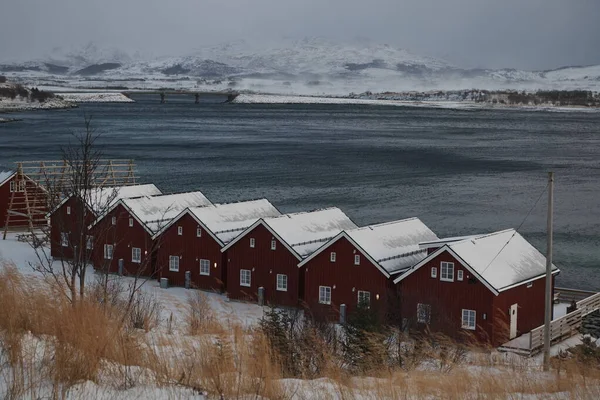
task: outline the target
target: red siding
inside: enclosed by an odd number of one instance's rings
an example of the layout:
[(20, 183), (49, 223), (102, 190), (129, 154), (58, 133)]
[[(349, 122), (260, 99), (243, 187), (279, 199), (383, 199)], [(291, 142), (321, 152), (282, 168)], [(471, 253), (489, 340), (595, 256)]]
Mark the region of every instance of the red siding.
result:
[[(399, 288), (402, 305), (402, 318), (407, 320), (408, 327), (422, 329), (425, 325), (417, 323), (417, 303), (431, 305), (431, 318), (429, 326), (430, 331), (440, 332), (457, 339), (466, 339), (466, 335), (474, 334), (475, 338), (481, 342), (491, 342), (493, 333), (493, 310), (494, 294), (466, 270), (448, 252), (443, 252), (400, 282)], [(462, 328), (462, 309), (476, 310), (476, 330), (467, 330)], [(440, 281), (440, 265), (441, 261), (454, 262), (454, 282)], [(456, 280), (458, 270), (463, 270), (463, 282)], [(437, 278), (431, 278), (431, 267), (437, 268)]]
[[(157, 253), (157, 261), (156, 265), (160, 277), (168, 277), (170, 285), (185, 286), (185, 271), (191, 271), (192, 286), (200, 289), (220, 291), (224, 290), (225, 270), (223, 263), (224, 256), (221, 252), (221, 245), (205, 230), (201, 229), (201, 237), (197, 237), (198, 222), (191, 216), (186, 213), (180, 220), (175, 223), (156, 239)], [(210, 276), (200, 275), (200, 259), (209, 259), (210, 271)], [(169, 256), (180, 256), (178, 272), (169, 271)], [(182, 226), (182, 236), (178, 235), (178, 226)]]
[[(56, 210), (52, 214), (50, 218), (51, 228), (51, 254), (53, 258), (73, 259), (73, 247), (77, 245), (79, 249), (79, 235), (82, 231), (81, 225), (84, 218), (82, 205), (80, 201), (72, 197)], [(95, 219), (95, 215), (88, 209), (85, 217), (84, 228), (90, 225)], [(61, 232), (69, 233), (69, 246), (63, 247), (61, 241)], [(71, 213), (67, 215), (67, 207), (71, 207)]]
[[(227, 251), (227, 276), (228, 280), (227, 289), (230, 298), (236, 299), (256, 301), (259, 286), (265, 288), (265, 300), (270, 304), (282, 306), (297, 306), (299, 299), (300, 281), (301, 277), (297, 265), (300, 261), (277, 239), (276, 250), (271, 250), (271, 241), (274, 236), (261, 224), (245, 235)], [(277, 274), (288, 275), (288, 286), (287, 291), (276, 291), (276, 285)], [(251, 271), (251, 287), (240, 286), (240, 272), (243, 268)], [(250, 238), (254, 238), (256, 245), (254, 249), (250, 247)]]
[[(371, 304), (371, 309), (379, 313), (381, 317), (387, 316), (388, 311), (393, 311), (397, 304), (391, 304), (394, 298), (395, 288), (392, 281), (388, 278), (343, 236), (304, 265), (304, 301), (312, 314), (318, 317), (324, 317), (332, 321), (339, 321), (339, 306), (344, 303), (347, 308), (347, 315), (351, 314), (356, 308), (358, 304), (358, 290), (370, 292)], [(319, 286), (327, 286), (332, 288), (331, 305), (319, 304)], [(360, 265), (354, 265), (354, 255), (361, 255)], [(330, 262), (331, 251), (336, 253), (336, 262)]]
[[(13, 196), (13, 210), (27, 215), (26, 197), (24, 192), (10, 192), (10, 182), (16, 182), (16, 175), (3, 184), (0, 188), (0, 226), (5, 227), (7, 220), (7, 213), (10, 206), (11, 198)], [(47, 207), (47, 194), (30, 180), (26, 180), (27, 190), (27, 197), (30, 207), (35, 207), (38, 211), (42, 211), (44, 214), (48, 212)], [(29, 228), (28, 218), (23, 216), (11, 215), (9, 223), (9, 228)], [(33, 217), (33, 226), (43, 226), (47, 224), (45, 215), (40, 214)]]
[[(109, 213), (93, 227), (92, 233), (95, 244), (92, 259), (95, 268), (113, 273), (118, 272), (118, 260), (123, 258), (124, 264), (124, 274), (133, 275), (139, 273), (146, 276), (155, 275), (154, 264), (152, 260), (153, 246), (153, 242), (150, 235), (140, 223), (134, 217), (133, 222), (133, 227), (129, 227), (129, 219), (133, 218), (125, 208), (119, 204), (114, 210)], [(114, 244), (114, 250), (112, 260), (104, 260), (104, 244)], [(140, 248), (141, 252), (141, 263), (134, 263), (132, 260), (132, 248)], [(112, 225), (112, 217), (116, 216), (116, 225)]]

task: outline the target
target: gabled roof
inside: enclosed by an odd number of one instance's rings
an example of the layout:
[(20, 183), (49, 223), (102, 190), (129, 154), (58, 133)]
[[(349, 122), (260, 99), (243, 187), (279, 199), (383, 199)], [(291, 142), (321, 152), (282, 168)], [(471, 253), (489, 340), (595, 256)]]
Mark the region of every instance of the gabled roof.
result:
[(344, 230), (357, 228), (350, 218), (339, 209), (334, 207), (310, 212), (306, 212), (286, 214), (278, 217), (261, 219), (248, 228), (221, 250), (225, 251), (261, 223), (275, 236), (300, 260), (309, 255), (330, 239), (339, 233)]
[[(546, 258), (534, 247), (517, 232), (513, 228), (493, 233), (474, 237), (444, 245), (410, 270), (393, 281), (398, 283), (430, 260), (445, 251), (449, 252), (466, 268), (474, 274), (493, 292), (497, 294), (503, 291), (541, 277), (546, 273)], [(553, 264), (553, 273), (559, 273), (558, 268)]]
[(127, 198), (121, 199), (112, 206), (108, 212), (96, 219), (92, 225), (96, 224), (119, 205), (121, 205), (147, 230), (150, 235), (154, 235), (162, 227), (188, 207), (213, 205), (200, 191), (192, 192), (152, 196), (146, 196), (134, 198)]
[(281, 216), (281, 213), (266, 199), (261, 199), (257, 200), (247, 201), (225, 204), (220, 204), (202, 207), (191, 207), (183, 211), (168, 224), (155, 234), (153, 240), (178, 221), (185, 215), (189, 214), (223, 246), (231, 241), (245, 229), (252, 225), (260, 218)]
[(16, 172), (12, 171), (0, 171), (0, 186), (2, 186), (16, 174)]
[(356, 247), (387, 277), (413, 266), (426, 257), (426, 251), (419, 247), (419, 242), (430, 240), (436, 240), (437, 236), (421, 221), (417, 218), (406, 219), (363, 227), (342, 232), (298, 265), (302, 266), (342, 237), (346, 237)]
[(447, 237), (435, 240), (420, 242), (419, 246), (424, 249), (438, 248), (443, 246), (443, 245), (455, 242), (461, 241), (478, 237), (478, 235), (466, 235), (464, 236)]
[[(113, 205), (119, 200), (123, 198), (160, 195), (161, 191), (153, 184), (142, 184), (140, 185), (135, 185), (108, 187), (96, 188), (89, 190), (87, 194), (83, 191), (81, 192), (81, 196), (89, 195), (88, 206), (93, 213), (97, 215)], [(50, 214), (58, 209), (68, 201), (73, 196), (66, 196)]]

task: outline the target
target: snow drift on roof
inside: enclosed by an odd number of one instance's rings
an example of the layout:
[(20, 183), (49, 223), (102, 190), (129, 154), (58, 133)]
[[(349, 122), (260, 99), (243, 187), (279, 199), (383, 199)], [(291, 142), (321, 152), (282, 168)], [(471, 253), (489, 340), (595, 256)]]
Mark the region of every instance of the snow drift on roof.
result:
[(258, 200), (248, 201), (203, 207), (193, 207), (189, 209), (191, 213), (209, 229), (225, 244), (232, 240), (245, 229), (252, 225), (260, 218), (275, 217), (282, 215), (267, 199), (260, 199)]
[(357, 226), (338, 208), (330, 208), (309, 212), (286, 214), (279, 217), (265, 219), (265, 223), (274, 231), (302, 257), (305, 257), (313, 252), (325, 242), (333, 237), (343, 230), (355, 229)]
[(152, 232), (156, 232), (183, 210), (190, 207), (213, 205), (200, 191), (183, 193), (174, 194), (121, 199), (121, 202), (126, 205), (137, 218)]
[[(102, 212), (109, 207), (121, 199), (135, 197), (161, 195), (161, 191), (153, 184), (146, 184), (142, 185), (135, 185), (99, 188), (90, 191), (88, 202), (93, 211), (97, 213)], [(86, 195), (83, 192), (82, 195)]]
[(0, 171), (0, 184), (2, 184), (7, 180), (12, 177), (15, 173), (14, 171)]
[[(517, 232), (513, 229), (501, 231), (454, 243), (448, 245), (455, 253), (493, 287), (498, 291), (508, 287), (544, 274), (546, 270), (546, 258), (534, 247)], [(558, 270), (557, 266), (553, 266), (553, 270)]]
[(418, 218), (407, 219), (379, 224), (346, 231), (346, 234), (351, 238), (368, 254), (390, 273), (413, 266), (427, 256), (426, 250), (419, 248), (419, 242), (437, 240), (437, 236)]

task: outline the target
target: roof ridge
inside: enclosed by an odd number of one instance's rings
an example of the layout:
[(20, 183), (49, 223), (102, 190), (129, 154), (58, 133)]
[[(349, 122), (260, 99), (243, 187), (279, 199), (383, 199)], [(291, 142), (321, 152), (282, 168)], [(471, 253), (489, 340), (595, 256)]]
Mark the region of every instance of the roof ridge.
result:
[[(479, 240), (493, 236), (498, 235), (509, 232), (514, 232), (519, 233), (513, 228), (509, 228), (503, 230), (489, 233), (480, 235), (475, 237), (469, 238), (462, 240)], [(459, 243), (462, 242), (461, 240)]]
[(348, 230), (345, 232), (351, 232), (355, 231), (371, 229), (388, 225), (415, 220), (419, 220), (419, 218), (417, 217), (409, 217), (411, 218), (407, 218), (398, 220), (384, 222), (375, 224), (371, 224), (369, 225)]
[(269, 219), (288, 218), (292, 218), (293, 216), (297, 216), (312, 213), (323, 211), (331, 210), (335, 210), (335, 209), (339, 210), (343, 212), (339, 207), (333, 206), (332, 207), (322, 208), (307, 211), (303, 211), (290, 213), (285, 213), (279, 216), (273, 217), (266, 217)]

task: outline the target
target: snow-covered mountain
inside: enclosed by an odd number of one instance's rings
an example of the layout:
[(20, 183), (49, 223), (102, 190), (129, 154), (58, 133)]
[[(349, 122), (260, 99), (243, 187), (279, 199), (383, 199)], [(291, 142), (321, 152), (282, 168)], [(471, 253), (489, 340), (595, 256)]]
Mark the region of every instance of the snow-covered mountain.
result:
[(101, 48), (92, 43), (78, 49), (53, 49), (50, 56), (33, 61), (0, 65), (0, 72), (26, 83), (88, 87), (114, 86), (113, 82), (119, 82), (119, 86), (134, 89), (166, 87), (185, 89), (223, 90), (228, 88), (261, 92), (311, 94), (347, 94), (351, 92), (382, 91), (482, 89), (575, 89), (596, 90), (600, 89), (600, 66), (571, 67), (550, 71), (526, 71), (511, 69), (464, 69), (442, 60), (418, 55), (392, 46), (364, 41), (349, 43), (341, 43), (321, 38), (307, 38), (303, 40), (284, 42), (271, 46), (257, 46), (241, 40), (214, 46), (201, 47), (186, 55), (170, 57), (151, 58), (114, 49)]

